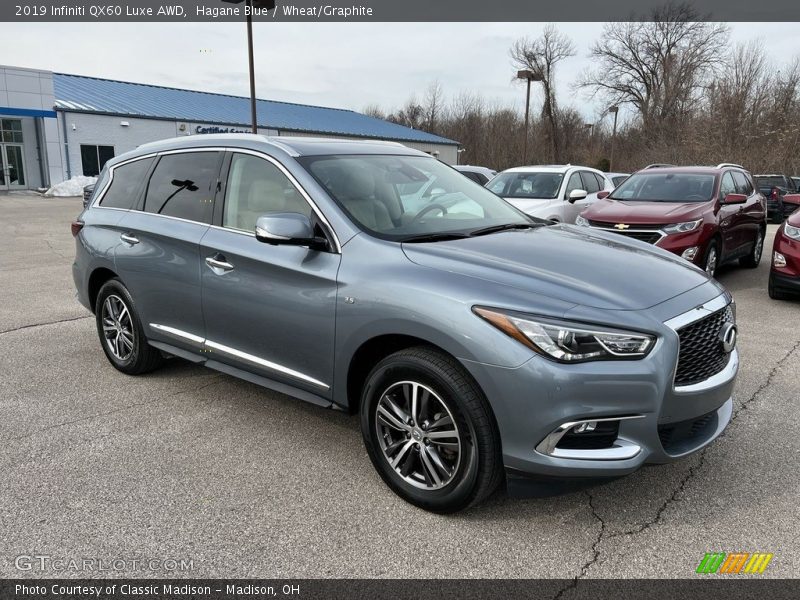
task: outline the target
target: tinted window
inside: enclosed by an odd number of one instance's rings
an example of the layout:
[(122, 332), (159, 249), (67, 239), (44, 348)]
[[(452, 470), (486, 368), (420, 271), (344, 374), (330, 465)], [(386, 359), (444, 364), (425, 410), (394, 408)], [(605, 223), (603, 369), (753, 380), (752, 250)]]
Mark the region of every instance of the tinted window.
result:
[(736, 186), (733, 179), (731, 172), (726, 172), (723, 177), (721, 182), (720, 189), (720, 198), (725, 198), (729, 194), (733, 193), (737, 193)]
[(81, 145), (80, 147), (83, 175), (88, 176), (96, 176), (101, 172), (107, 161), (114, 157), (114, 146)]
[(597, 179), (594, 174), (590, 172), (582, 171), (581, 174), (581, 179), (582, 179), (585, 191), (590, 194), (598, 192), (600, 189)]
[(621, 175), (617, 176), (611, 177), (613, 185), (618, 186), (622, 184), (628, 177), (627, 175)]
[[(131, 209), (138, 196), (142, 185), (152, 163), (154, 159), (150, 158), (136, 161), (115, 168), (111, 185), (99, 204), (104, 207)], [(104, 184), (104, 176), (97, 181), (98, 188)]]
[(744, 173), (738, 172), (733, 172), (733, 175), (737, 193), (742, 194), (749, 196), (753, 193), (753, 189), (748, 177)]
[(552, 199), (557, 197), (563, 177), (562, 173), (544, 172), (506, 172), (498, 175), (488, 184), (487, 188), (501, 197), (512, 198), (529, 198)]
[(780, 176), (763, 176), (761, 177), (756, 177), (756, 181), (757, 185), (761, 188), (770, 188), (775, 187), (786, 188), (787, 184), (784, 178)]
[(274, 165), (268, 161), (251, 155), (233, 154), (228, 177), (223, 219), (223, 226), (253, 232), (259, 216), (272, 212), (293, 212), (311, 216), (311, 207), (285, 175)]
[(144, 211), (205, 223), (211, 223), (212, 206), (219, 172), (220, 152), (190, 152), (181, 154), (166, 155), (161, 158), (150, 180), (147, 191)]
[(631, 175), (614, 191), (611, 198), (620, 200), (679, 202), (708, 201), (712, 199), (715, 181), (715, 176), (710, 174), (688, 173), (665, 173), (652, 170), (648, 170)]

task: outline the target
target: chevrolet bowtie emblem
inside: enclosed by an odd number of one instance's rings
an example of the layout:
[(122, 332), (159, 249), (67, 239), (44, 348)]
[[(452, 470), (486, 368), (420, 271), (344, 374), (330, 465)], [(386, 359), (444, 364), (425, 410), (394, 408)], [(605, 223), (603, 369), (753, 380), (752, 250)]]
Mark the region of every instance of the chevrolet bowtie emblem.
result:
[(620, 224), (613, 225), (615, 226), (613, 227), (620, 230), (624, 230), (629, 228), (630, 227), (629, 225), (620, 223)]

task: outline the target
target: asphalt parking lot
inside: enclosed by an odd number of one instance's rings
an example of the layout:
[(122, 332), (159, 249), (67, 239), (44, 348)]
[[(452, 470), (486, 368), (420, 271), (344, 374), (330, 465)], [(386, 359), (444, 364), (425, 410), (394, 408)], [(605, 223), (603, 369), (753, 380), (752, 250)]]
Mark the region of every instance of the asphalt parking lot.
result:
[[(75, 250), (68, 224), (79, 211), (80, 199), (47, 199), (29, 195), (0, 195), (0, 488), (1, 576), (80, 576), (84, 574), (16, 570), (15, 556), (39, 553), (55, 557), (138, 558), (191, 558), (195, 569), (179, 575), (198, 577), (513, 577), (692, 577), (705, 552), (769, 551), (775, 555), (764, 576), (794, 577), (800, 568), (800, 436), (797, 431), (800, 400), (800, 302), (776, 302), (767, 297), (768, 259), (776, 226), (771, 224), (760, 269), (725, 269), (718, 275), (737, 300), (742, 368), (737, 384), (734, 420), (722, 438), (701, 453), (677, 464), (646, 468), (626, 478), (565, 495), (519, 501), (500, 492), (476, 509), (452, 516), (435, 516), (404, 503), (380, 481), (363, 449), (356, 417), (321, 409), (177, 359), (152, 375), (134, 378), (120, 374), (106, 361), (97, 339), (93, 318), (75, 300), (70, 267)], [(122, 572), (117, 575), (148, 576), (153, 573)]]

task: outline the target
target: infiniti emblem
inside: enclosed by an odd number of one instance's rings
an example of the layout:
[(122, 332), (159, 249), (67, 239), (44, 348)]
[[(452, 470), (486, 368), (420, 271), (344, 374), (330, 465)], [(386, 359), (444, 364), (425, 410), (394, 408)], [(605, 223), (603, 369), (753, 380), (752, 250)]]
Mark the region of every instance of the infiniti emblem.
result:
[(723, 349), (725, 353), (731, 353), (736, 346), (737, 336), (737, 330), (736, 325), (730, 322), (727, 322), (721, 327), (719, 336)]

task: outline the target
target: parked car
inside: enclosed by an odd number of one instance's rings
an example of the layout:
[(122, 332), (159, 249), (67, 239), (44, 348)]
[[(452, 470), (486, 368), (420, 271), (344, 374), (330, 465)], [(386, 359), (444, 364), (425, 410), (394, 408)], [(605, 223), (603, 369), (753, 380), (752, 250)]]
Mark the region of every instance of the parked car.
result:
[(791, 178), (795, 185), (795, 189), (800, 190), (800, 176), (792, 176)]
[(766, 229), (766, 202), (762, 194), (755, 189), (750, 174), (741, 167), (718, 166), (714, 167), (665, 167), (645, 169), (633, 174), (610, 195), (598, 201), (578, 218), (579, 225), (610, 231), (664, 248), (697, 265), (713, 276), (719, 265), (736, 260), (743, 266), (754, 268), (760, 263)]
[(483, 186), (496, 176), (497, 172), (496, 171), (485, 167), (466, 165), (455, 165), (453, 168)]
[(83, 187), (83, 203), (84, 209), (88, 205), (95, 188), (95, 184), (93, 183)]
[[(80, 302), (95, 313), (100, 344), (109, 362), (120, 372), (136, 376), (159, 367), (166, 355), (177, 356), (318, 405), (358, 413), (368, 456), (387, 485), (408, 502), (439, 513), (458, 510), (486, 498), (506, 476), (513, 492), (531, 475), (613, 477), (630, 473), (646, 463), (669, 463), (700, 450), (721, 434), (731, 418), (732, 394), (739, 362), (732, 297), (706, 274), (667, 252), (602, 231), (590, 232), (531, 218), (431, 156), (395, 143), (241, 135), (202, 135), (143, 145), (133, 152), (113, 158), (93, 200), (71, 227), (77, 243), (73, 274)], [(436, 179), (439, 200), (417, 212), (407, 212), (397, 187), (423, 176)]]
[(775, 174), (763, 175), (755, 175), (755, 183), (760, 192), (767, 198), (768, 215), (769, 221), (780, 223), (788, 216), (800, 207), (800, 195), (796, 184), (792, 178), (781, 174)]
[(800, 295), (800, 209), (791, 215), (787, 219), (779, 228), (774, 239), (773, 248), (772, 264), (769, 279), (768, 291), (771, 298), (776, 299), (787, 299), (793, 296)]
[(605, 173), (605, 177), (612, 183), (614, 187), (618, 186), (627, 179), (631, 175), (628, 173)]
[(577, 216), (597, 199), (597, 193), (604, 190), (613, 190), (614, 186), (601, 171), (585, 167), (568, 165), (564, 166), (534, 166), (511, 168), (500, 173), (485, 187), (529, 215), (558, 222), (574, 223)]

